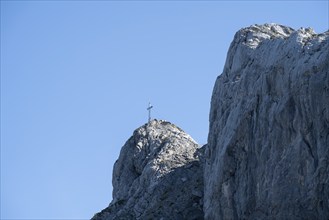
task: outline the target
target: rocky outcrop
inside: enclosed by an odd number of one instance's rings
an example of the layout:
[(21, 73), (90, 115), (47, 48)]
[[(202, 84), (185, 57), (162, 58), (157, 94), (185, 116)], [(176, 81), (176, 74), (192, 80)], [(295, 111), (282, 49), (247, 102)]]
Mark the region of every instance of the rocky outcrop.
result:
[(113, 200), (109, 207), (94, 216), (92, 220), (131, 219), (203, 219), (203, 213), (202, 209), (203, 201), (203, 167), (201, 162), (202, 158), (202, 150), (192, 138), (177, 126), (165, 121), (152, 120), (151, 122), (141, 127), (134, 131), (133, 135), (122, 148), (119, 158), (114, 165), (112, 183), (113, 181)]
[(291, 28), (274, 24), (250, 26), (237, 32), (230, 47), (223, 72), (218, 78), (214, 87), (211, 103), (210, 118), (210, 127), (206, 152), (205, 174), (204, 209), (206, 219), (329, 219), (329, 32), (322, 34), (317, 34), (311, 29), (300, 29), (296, 31)]
[(176, 126), (168, 122), (155, 120), (137, 129), (123, 147), (119, 157), (114, 166), (113, 177), (113, 200), (107, 208), (94, 216), (92, 220), (129, 219), (226, 219), (329, 219), (329, 31), (318, 35), (311, 28), (298, 30), (275, 24), (249, 26), (237, 32), (228, 52), (225, 66), (223, 72), (216, 80), (211, 101), (209, 137), (207, 146), (200, 148), (192, 138)]

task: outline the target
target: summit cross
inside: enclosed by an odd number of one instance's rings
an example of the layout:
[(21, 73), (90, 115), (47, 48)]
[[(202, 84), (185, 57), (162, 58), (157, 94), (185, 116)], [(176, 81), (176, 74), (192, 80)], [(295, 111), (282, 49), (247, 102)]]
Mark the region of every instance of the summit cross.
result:
[(147, 109), (148, 111), (148, 123), (150, 123), (151, 119), (151, 110), (153, 107), (149, 101), (149, 105)]

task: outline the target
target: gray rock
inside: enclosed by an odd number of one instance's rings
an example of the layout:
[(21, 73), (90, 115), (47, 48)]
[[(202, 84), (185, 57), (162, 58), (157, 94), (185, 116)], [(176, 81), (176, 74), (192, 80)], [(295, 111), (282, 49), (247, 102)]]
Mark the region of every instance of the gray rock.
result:
[(168, 122), (155, 120), (137, 129), (123, 147), (119, 157), (114, 166), (113, 177), (113, 200), (108, 207), (94, 216), (92, 220), (127, 219), (271, 219), (329, 219), (329, 31), (318, 35), (310, 28), (298, 30), (275, 24), (249, 26), (237, 32), (230, 47), (223, 73), (217, 78), (214, 88), (211, 103), (208, 144), (200, 148), (192, 138), (176, 126)]
[(302, 28), (296, 31), (291, 28), (273, 24), (250, 26), (237, 32), (228, 52), (226, 63), (223, 72), (218, 78), (215, 84), (211, 101), (210, 120), (210, 129), (208, 139), (208, 145), (205, 153), (204, 196), (204, 210), (206, 219), (329, 219), (329, 31), (318, 35), (311, 28), (306, 29)]
[(203, 219), (202, 201), (203, 193), (203, 167), (201, 162), (203, 151), (191, 137), (178, 127), (166, 121), (162, 121), (152, 120), (151, 122), (135, 130), (133, 135), (122, 148), (119, 157), (114, 166), (113, 173), (113, 200), (109, 207), (94, 216), (92, 220), (127, 219), (161, 219), (165, 220), (170, 219)]

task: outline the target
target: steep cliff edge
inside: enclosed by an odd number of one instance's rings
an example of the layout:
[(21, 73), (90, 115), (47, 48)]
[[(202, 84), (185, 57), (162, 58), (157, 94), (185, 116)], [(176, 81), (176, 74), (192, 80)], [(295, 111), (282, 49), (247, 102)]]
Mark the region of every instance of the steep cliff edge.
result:
[(208, 146), (205, 153), (206, 160), (204, 177), (204, 210), (206, 219), (329, 219), (329, 31), (318, 35), (311, 29), (301, 29), (296, 31), (288, 27), (274, 24), (250, 26), (237, 32), (229, 49), (225, 66), (222, 74), (218, 77), (214, 87), (211, 103), (210, 118), (210, 127), (208, 139)]
[(203, 184), (202, 148), (187, 134), (175, 125), (165, 121), (152, 120), (151, 122), (135, 130), (132, 136), (121, 149), (120, 155), (114, 166), (112, 182), (113, 182), (113, 200), (108, 207), (93, 217), (94, 220), (129, 219), (202, 219), (204, 214), (202, 210)]

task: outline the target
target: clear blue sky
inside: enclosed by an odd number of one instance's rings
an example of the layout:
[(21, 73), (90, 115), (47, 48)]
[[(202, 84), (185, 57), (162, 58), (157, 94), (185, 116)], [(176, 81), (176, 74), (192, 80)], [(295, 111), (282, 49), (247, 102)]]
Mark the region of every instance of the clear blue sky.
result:
[(328, 30), (328, 1), (273, 1), (269, 2), (255, 1), (182, 1), (178, 2), (118, 1), (1, 1), (1, 219), (88, 219), (110, 203), (112, 190), (111, 179), (113, 165), (119, 154), (121, 147), (132, 134), (133, 130), (147, 122), (147, 106), (150, 99), (154, 106), (153, 117), (173, 122), (187, 132), (200, 144), (206, 143), (208, 128), (208, 116), (212, 89), (216, 78), (222, 71), (228, 47), (236, 31), (245, 26), (274, 22), (287, 25), (293, 28), (312, 27), (319, 33)]

